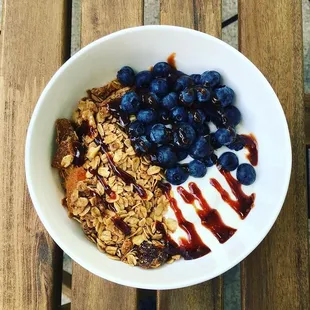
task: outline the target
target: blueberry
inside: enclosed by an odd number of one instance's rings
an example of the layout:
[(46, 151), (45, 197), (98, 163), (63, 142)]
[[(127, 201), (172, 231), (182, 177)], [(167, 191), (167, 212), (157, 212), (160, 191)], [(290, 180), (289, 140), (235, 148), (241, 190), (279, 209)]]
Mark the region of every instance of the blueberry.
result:
[(170, 110), (175, 107), (177, 106), (178, 101), (178, 97), (176, 93), (175, 92), (171, 92), (163, 98), (161, 104), (165, 109)]
[(191, 75), (190, 76), (190, 77), (194, 82), (196, 85), (200, 85), (200, 83), (201, 75), (199, 74), (193, 74)]
[(236, 135), (236, 136), (235, 140), (231, 143), (227, 145), (228, 148), (232, 150), (238, 151), (242, 149), (243, 149), (244, 145), (245, 147), (245, 142), (243, 141), (242, 136)]
[(239, 182), (244, 185), (250, 185), (254, 183), (256, 179), (256, 173), (254, 167), (249, 164), (244, 163), (246, 164), (242, 164), (238, 167), (236, 175)]
[(215, 137), (215, 133), (213, 132), (214, 133), (210, 133), (209, 140), (211, 145), (214, 150), (216, 150), (222, 147), (222, 145), (217, 141)]
[(159, 106), (160, 99), (159, 98), (155, 93), (149, 92), (145, 92), (140, 94), (141, 101), (144, 106), (148, 108), (157, 109)]
[(140, 106), (139, 98), (135, 92), (128, 92), (122, 97), (120, 107), (122, 110), (130, 114), (136, 113), (138, 110)]
[(176, 154), (171, 146), (160, 146), (157, 151), (157, 159), (159, 163), (159, 165), (166, 168), (170, 168), (175, 166), (177, 164), (178, 160)]
[(164, 62), (159, 62), (155, 64), (152, 71), (154, 77), (167, 77), (168, 75), (171, 71), (171, 67), (168, 63)]
[(169, 143), (169, 142), (171, 139), (171, 131), (170, 129), (165, 127), (165, 125), (161, 124), (156, 124), (152, 126), (150, 133), (150, 140), (155, 143), (158, 144), (162, 144)]
[(178, 167), (167, 169), (166, 172), (166, 178), (168, 182), (174, 185), (179, 185), (185, 182), (188, 178), (188, 172), (183, 167), (179, 166), (176, 166)]
[(129, 126), (128, 131), (130, 136), (133, 137), (137, 137), (141, 136), (145, 134), (145, 128), (144, 124), (138, 121), (133, 121)]
[(135, 74), (132, 68), (128, 66), (123, 66), (117, 73), (117, 78), (120, 83), (124, 86), (133, 86), (135, 82)]
[(161, 108), (158, 112), (159, 121), (163, 123), (164, 124), (169, 124), (170, 122), (170, 113), (166, 110), (162, 109)]
[(207, 172), (207, 168), (205, 164), (202, 162), (198, 160), (192, 160), (188, 165), (189, 174), (194, 177), (200, 178), (205, 176)]
[(215, 94), (217, 99), (220, 103), (222, 107), (226, 107), (232, 104), (233, 103), (234, 95), (234, 91), (230, 88), (226, 86), (223, 87), (215, 89)]
[(186, 123), (180, 123), (174, 131), (173, 139), (175, 146), (176, 146), (182, 149), (188, 149), (194, 142), (196, 137), (196, 133), (194, 129), (190, 124)]
[(154, 80), (153, 80), (150, 85), (150, 89), (152, 93), (153, 92), (158, 96), (161, 98), (168, 94), (169, 89), (168, 84), (166, 80), (167, 79), (159, 78)]
[(152, 143), (148, 140), (146, 136), (141, 136), (137, 138), (134, 141), (133, 145), (135, 150), (138, 155), (143, 154), (149, 153), (152, 147)]
[(203, 87), (196, 87), (196, 89), (197, 99), (198, 103), (204, 103), (209, 101), (211, 97), (211, 93), (210, 92), (207, 88)]
[(223, 127), (223, 120), (221, 112), (218, 109), (214, 104), (208, 104), (204, 109), (205, 115), (206, 113), (207, 120), (212, 122), (218, 127)]
[(203, 161), (207, 167), (212, 167), (217, 161), (217, 156), (215, 154), (211, 154), (211, 155), (203, 159)]
[(186, 150), (178, 150), (176, 154), (179, 162), (180, 161), (181, 161), (187, 158), (188, 154), (188, 151)]
[(147, 124), (155, 122), (157, 119), (157, 113), (152, 109), (141, 109), (137, 114), (137, 120), (143, 123)]
[(232, 128), (227, 128), (229, 129), (223, 128), (219, 128), (215, 133), (215, 135), (214, 136), (217, 142), (222, 145), (228, 145), (235, 141), (236, 134), (235, 130)]
[(205, 136), (209, 135), (210, 131), (210, 129), (208, 124), (206, 121), (199, 126), (195, 126), (196, 131), (199, 135), (204, 136)]
[(213, 150), (207, 138), (200, 136), (191, 147), (189, 153), (192, 158), (197, 159), (203, 159), (208, 156), (210, 156), (213, 151)]
[(159, 165), (157, 158), (157, 155), (155, 154), (150, 154), (149, 156), (151, 163), (153, 163), (155, 165)]
[(188, 116), (188, 120), (191, 125), (196, 129), (203, 125), (206, 120), (206, 118), (205, 113), (200, 109), (196, 109), (198, 110), (193, 110), (189, 111)]
[(180, 104), (184, 105), (186, 107), (190, 107), (194, 102), (196, 98), (196, 93), (194, 88), (187, 88), (182, 91), (181, 92), (179, 96), (179, 100)]
[(239, 110), (234, 106), (228, 106), (224, 109), (224, 113), (225, 115), (227, 120), (227, 124), (230, 126), (236, 126), (240, 123), (241, 119), (241, 114)]
[(149, 86), (152, 80), (152, 73), (149, 71), (147, 70), (139, 72), (136, 76), (136, 87), (139, 88), (145, 88)]
[(146, 125), (145, 129), (145, 133), (146, 137), (150, 140), (150, 136), (151, 130), (153, 126), (153, 124), (146, 124), (148, 125), (144, 124), (145, 125)]
[(194, 86), (194, 82), (189, 76), (185, 75), (184, 75), (177, 79), (174, 87), (175, 91), (179, 92), (180, 91), (184, 90), (187, 87)]
[(220, 156), (218, 160), (218, 164), (225, 170), (228, 171), (232, 171), (238, 168), (239, 162), (238, 158), (234, 153), (230, 152), (225, 152)]
[(171, 116), (172, 120), (176, 121), (177, 122), (186, 122), (188, 119), (188, 114), (187, 110), (183, 107), (178, 106), (178, 107), (173, 108), (171, 111)]
[(201, 75), (201, 79), (200, 81), (201, 85), (205, 86), (209, 86), (213, 88), (214, 87), (220, 84), (221, 77), (219, 73), (216, 71), (206, 71)]

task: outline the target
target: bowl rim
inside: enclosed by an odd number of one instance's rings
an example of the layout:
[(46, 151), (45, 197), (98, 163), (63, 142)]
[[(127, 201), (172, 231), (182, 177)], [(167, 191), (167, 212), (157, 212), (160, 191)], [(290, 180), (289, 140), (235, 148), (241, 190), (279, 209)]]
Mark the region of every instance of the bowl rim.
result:
[[(56, 244), (75, 261), (88, 271), (100, 277), (118, 284), (124, 285), (137, 288), (162, 290), (182, 288), (201, 283), (221, 275), (245, 259), (265, 238), (274, 224), (283, 206), (288, 190), (290, 180), (292, 164), (292, 155), (291, 142), (289, 130), (285, 115), (281, 104), (275, 92), (268, 81), (263, 74), (250, 60), (237, 50), (228, 44), (217, 38), (205, 33), (191, 29), (182, 27), (166, 25), (148, 25), (128, 28), (120, 30), (102, 37), (90, 43), (82, 48), (65, 62), (54, 74), (45, 87), (41, 94), (33, 111), (27, 132), (25, 147), (25, 165), (26, 179), (30, 196), (34, 207), (43, 225)], [(130, 279), (115, 277), (111, 274), (98, 269), (91, 264), (81, 259), (72, 252), (70, 248), (65, 245), (60, 237), (58, 238), (54, 228), (49, 224), (49, 220), (45, 217), (41, 208), (36, 194), (36, 190), (33, 185), (30, 164), (32, 135), (39, 112), (44, 103), (47, 92), (62, 73), (80, 57), (96, 46), (115, 37), (126, 35), (126, 33), (155, 30), (159, 28), (169, 31), (175, 31), (187, 33), (204, 38), (208, 38), (215, 41), (227, 49), (232, 53), (238, 54), (248, 66), (252, 66), (261, 73), (262, 77), (269, 86), (277, 100), (280, 116), (284, 121), (283, 125), (285, 130), (284, 135), (287, 140), (289, 148), (287, 156), (288, 160), (287, 174), (282, 178), (283, 186), (283, 194), (279, 202), (279, 207), (270, 223), (262, 234), (263, 237), (250, 244), (246, 249), (228, 264), (224, 267), (219, 268), (220, 272), (202, 274), (199, 278), (187, 279), (179, 283), (156, 285), (152, 285), (144, 284), (134, 279)]]

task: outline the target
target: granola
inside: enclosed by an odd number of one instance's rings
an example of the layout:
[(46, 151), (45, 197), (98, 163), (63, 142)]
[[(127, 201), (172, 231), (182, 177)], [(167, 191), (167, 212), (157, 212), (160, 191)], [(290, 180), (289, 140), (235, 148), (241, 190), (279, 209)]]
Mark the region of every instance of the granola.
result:
[(59, 169), (66, 195), (64, 202), (70, 217), (79, 222), (87, 238), (93, 242), (101, 252), (106, 253), (109, 258), (121, 261), (133, 266), (139, 266), (143, 268), (155, 268), (165, 263), (171, 263), (180, 258), (179, 254), (171, 255), (168, 250), (169, 244), (166, 237), (177, 229), (177, 222), (173, 219), (164, 217), (169, 205), (169, 201), (157, 184), (164, 179), (162, 168), (153, 164), (147, 156), (137, 156), (128, 135), (117, 119), (109, 111), (108, 104), (122, 97), (130, 88), (121, 86), (119, 82), (115, 80), (103, 87), (88, 90), (88, 97), (80, 100), (71, 120), (61, 119), (56, 120), (56, 137), (57, 149), (52, 163), (53, 167)]

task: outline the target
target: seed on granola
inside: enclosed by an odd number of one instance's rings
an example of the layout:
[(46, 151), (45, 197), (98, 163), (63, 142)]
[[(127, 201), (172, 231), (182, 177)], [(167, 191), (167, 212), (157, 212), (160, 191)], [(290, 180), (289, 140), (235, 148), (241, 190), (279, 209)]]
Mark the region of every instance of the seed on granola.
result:
[(114, 260), (119, 260), (121, 259), (117, 256), (112, 255), (108, 254), (106, 256), (111, 259)]
[(145, 237), (142, 235), (138, 235), (134, 236), (132, 240), (133, 244), (134, 244), (139, 246), (144, 240), (145, 242)]
[(92, 146), (94, 147), (90, 147), (87, 152), (86, 155), (86, 156), (90, 161), (91, 159), (92, 161), (93, 157), (94, 159), (100, 149), (100, 146)]
[(157, 207), (156, 206), (154, 213), (155, 211), (155, 216), (160, 216), (163, 212), (164, 208), (163, 204), (158, 204)]
[(105, 249), (107, 253), (111, 255), (115, 255), (117, 250), (117, 247), (113, 246), (107, 246), (106, 249)]
[(80, 199), (79, 197), (75, 203), (75, 206), (78, 208), (84, 208), (86, 207), (88, 203), (88, 199), (84, 197), (80, 197)]
[(177, 228), (178, 224), (177, 226), (177, 221), (173, 219), (169, 218), (167, 218), (166, 220), (165, 218), (165, 223), (169, 231), (170, 230), (171, 232), (175, 232)]
[(153, 175), (159, 173), (161, 169), (159, 166), (152, 166), (148, 168), (147, 173), (149, 175)]
[(79, 215), (80, 217), (84, 217), (90, 210), (90, 207), (89, 206), (85, 208), (84, 211), (82, 211)]
[(74, 158), (73, 155), (69, 154), (70, 155), (67, 155), (63, 157), (61, 162), (61, 166), (65, 168), (69, 167), (73, 161)]
[(140, 220), (139, 223), (140, 228), (141, 227), (145, 226), (146, 222), (146, 219), (144, 218)]
[(109, 144), (113, 142), (117, 139), (117, 135), (115, 134), (111, 134), (109, 135), (104, 138), (104, 142), (105, 144)]
[(110, 174), (109, 169), (110, 168), (106, 167), (100, 166), (98, 169), (98, 174), (105, 178), (108, 178)]
[(151, 191), (147, 190), (145, 190), (147, 195), (146, 201), (147, 200), (148, 201), (152, 199), (153, 197), (153, 193)]
[(99, 217), (101, 214), (100, 210), (96, 207), (92, 207), (91, 211), (91, 215), (94, 217)]
[(129, 265), (135, 266), (137, 264), (137, 260), (135, 256), (131, 254), (130, 253), (127, 257), (127, 261)]

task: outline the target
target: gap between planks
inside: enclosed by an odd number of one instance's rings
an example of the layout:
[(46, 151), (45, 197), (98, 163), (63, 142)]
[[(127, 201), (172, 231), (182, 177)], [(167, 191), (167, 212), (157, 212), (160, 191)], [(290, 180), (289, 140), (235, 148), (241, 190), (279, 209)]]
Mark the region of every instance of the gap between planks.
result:
[(304, 97), (305, 113), (305, 127), (306, 145), (309, 146), (310, 144), (310, 93), (306, 93), (305, 95), (304, 93)]

